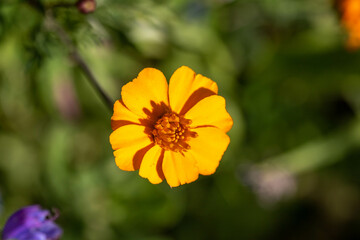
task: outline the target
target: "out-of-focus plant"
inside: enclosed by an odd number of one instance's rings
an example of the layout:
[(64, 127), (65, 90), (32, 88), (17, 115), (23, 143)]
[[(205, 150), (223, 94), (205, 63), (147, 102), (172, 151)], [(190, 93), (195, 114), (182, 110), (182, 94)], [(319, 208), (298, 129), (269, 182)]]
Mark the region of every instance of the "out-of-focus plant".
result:
[[(358, 126), (360, 107), (359, 52), (346, 50), (347, 32), (331, 0), (290, 1), (286, 0), (230, 1), (97, 0), (95, 11), (87, 14), (80, 12), (75, 0), (1, 0), (0, 5), (0, 183), (4, 206), (0, 221), (2, 227), (12, 210), (35, 201), (48, 206), (58, 206), (62, 213), (59, 224), (65, 229), (63, 239), (234, 239), (357, 239), (360, 235), (358, 226), (359, 218), (356, 210), (360, 205)], [(235, 123), (229, 134), (231, 141), (216, 172), (208, 177), (201, 177), (191, 184), (172, 189), (164, 184), (153, 185), (133, 174), (116, 170), (109, 142), (111, 112), (106, 108), (121, 96), (121, 87), (132, 80), (141, 69), (148, 67), (161, 68), (168, 79), (180, 65), (186, 65), (217, 82), (220, 95), (226, 98), (227, 108)], [(81, 61), (85, 63), (100, 88), (95, 87)], [(109, 102), (99, 92), (99, 88), (108, 95)], [(82, 61), (74, 57), (74, 48)]]
[(22, 208), (14, 213), (7, 221), (2, 231), (2, 236), (1, 234), (3, 240), (9, 240), (13, 239), (20, 240), (56, 240), (60, 238), (62, 234), (62, 229), (53, 222), (58, 216), (58, 212), (55, 216), (51, 216), (49, 211), (41, 209), (39, 205), (33, 205)]

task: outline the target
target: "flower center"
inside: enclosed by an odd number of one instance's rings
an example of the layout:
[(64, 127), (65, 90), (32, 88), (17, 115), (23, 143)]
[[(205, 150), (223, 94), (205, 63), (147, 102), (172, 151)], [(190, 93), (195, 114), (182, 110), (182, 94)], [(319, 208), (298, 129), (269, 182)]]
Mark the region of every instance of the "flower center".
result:
[(166, 150), (170, 150), (178, 152), (186, 151), (190, 149), (190, 145), (187, 143), (191, 137), (192, 138), (197, 137), (197, 133), (190, 131), (191, 120), (185, 118), (173, 112), (171, 113), (167, 113), (162, 116), (156, 123), (152, 132), (154, 139), (155, 143), (161, 147)]

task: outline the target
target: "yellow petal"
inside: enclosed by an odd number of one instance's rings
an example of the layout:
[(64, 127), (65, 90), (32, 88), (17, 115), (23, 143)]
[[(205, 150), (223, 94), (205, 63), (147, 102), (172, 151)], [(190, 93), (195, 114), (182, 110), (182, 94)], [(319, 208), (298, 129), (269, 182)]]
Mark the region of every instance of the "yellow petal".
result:
[(113, 150), (117, 150), (114, 152), (115, 160), (117, 165), (120, 169), (128, 171), (132, 171), (138, 169), (142, 159), (142, 157), (148, 149), (147, 147), (153, 143), (149, 137), (145, 132), (148, 130), (145, 126), (131, 124), (120, 127), (113, 132), (110, 136), (110, 142), (112, 146)]
[(203, 127), (194, 129), (198, 135), (196, 138), (191, 138), (188, 143), (191, 147), (191, 149), (184, 153), (185, 157), (191, 156), (196, 160), (200, 175), (208, 175), (213, 174), (216, 170), (222, 157), (230, 142), (230, 138), (221, 130), (217, 128), (213, 127)]
[(131, 145), (135, 145), (140, 142), (145, 141), (149, 143), (151, 143), (151, 139), (147, 133), (148, 129), (144, 126), (140, 125), (130, 124), (131, 125), (126, 125), (119, 128), (112, 132), (110, 136), (110, 142), (114, 151), (115, 150)]
[(162, 72), (156, 69), (152, 68), (146, 68), (140, 72), (137, 78), (123, 86), (121, 94), (123, 102), (128, 109), (142, 118), (147, 119), (145, 118), (153, 117), (155, 118), (163, 114), (169, 105), (168, 100), (168, 85), (165, 77)]
[(114, 105), (114, 112), (112, 117), (111, 118), (111, 125), (113, 130), (115, 130), (120, 127), (129, 124), (140, 124), (139, 117), (139, 116), (129, 110), (124, 104), (122, 100), (117, 100)]
[(169, 151), (165, 151), (164, 156), (163, 162), (162, 166), (165, 178), (166, 178), (167, 182), (171, 187), (175, 187), (184, 184), (192, 182), (198, 179), (199, 172), (197, 167), (196, 162), (192, 156), (185, 156), (178, 152)]
[(157, 184), (162, 182), (164, 178), (161, 167), (163, 156), (163, 149), (157, 145), (155, 145), (149, 150), (148, 150), (144, 156), (140, 167), (139, 174), (141, 177), (146, 178), (153, 184)]
[(204, 98), (218, 93), (218, 89), (217, 85), (214, 81), (199, 74), (195, 76), (195, 72), (186, 66), (182, 66), (174, 72), (170, 80), (169, 87), (169, 97), (170, 105), (173, 111), (182, 114), (186, 113), (191, 107)]
[(226, 110), (225, 105), (225, 100), (222, 96), (214, 95), (206, 98), (200, 101), (186, 113), (184, 117), (192, 121), (191, 127), (206, 126), (214, 126), (226, 132), (230, 130), (233, 124), (233, 120), (229, 114)]
[(143, 158), (146, 153), (153, 145), (151, 142), (149, 145), (148, 141), (144, 141), (140, 142), (140, 140), (137, 144), (133, 145), (129, 145), (125, 147), (119, 149), (114, 152), (115, 160), (116, 164), (121, 170), (130, 171), (138, 170), (139, 169), (142, 162)]

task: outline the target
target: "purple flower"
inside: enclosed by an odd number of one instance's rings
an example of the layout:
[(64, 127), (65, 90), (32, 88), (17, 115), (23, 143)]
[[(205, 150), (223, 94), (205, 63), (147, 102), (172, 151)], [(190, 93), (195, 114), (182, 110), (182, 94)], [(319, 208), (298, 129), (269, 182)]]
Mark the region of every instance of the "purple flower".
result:
[(53, 222), (58, 216), (58, 213), (51, 217), (50, 211), (41, 209), (40, 205), (33, 205), (22, 208), (16, 212), (9, 218), (4, 227), (2, 234), (2, 239), (5, 240), (55, 240), (59, 239), (62, 234), (60, 227)]

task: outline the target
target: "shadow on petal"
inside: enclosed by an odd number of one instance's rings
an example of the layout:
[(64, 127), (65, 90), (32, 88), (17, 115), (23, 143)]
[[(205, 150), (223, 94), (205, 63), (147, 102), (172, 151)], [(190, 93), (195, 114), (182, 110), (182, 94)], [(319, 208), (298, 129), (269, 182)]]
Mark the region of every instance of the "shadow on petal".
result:
[(151, 101), (151, 105), (152, 109), (150, 110), (146, 108), (143, 108), (143, 112), (147, 115), (147, 118), (145, 119), (140, 119), (141, 124), (148, 127), (153, 128), (153, 127), (158, 119), (164, 115), (165, 113), (170, 112), (170, 108), (163, 102), (162, 102), (159, 104), (158, 104), (153, 101)]
[(205, 98), (216, 94), (216, 93), (206, 88), (200, 88), (198, 89), (192, 93), (184, 105), (181, 111), (180, 110), (180, 114), (184, 114), (188, 111), (201, 100)]
[(155, 144), (151, 144), (137, 151), (134, 156), (133, 161), (133, 166), (135, 170), (139, 169), (144, 156), (148, 150), (150, 150), (154, 145)]

